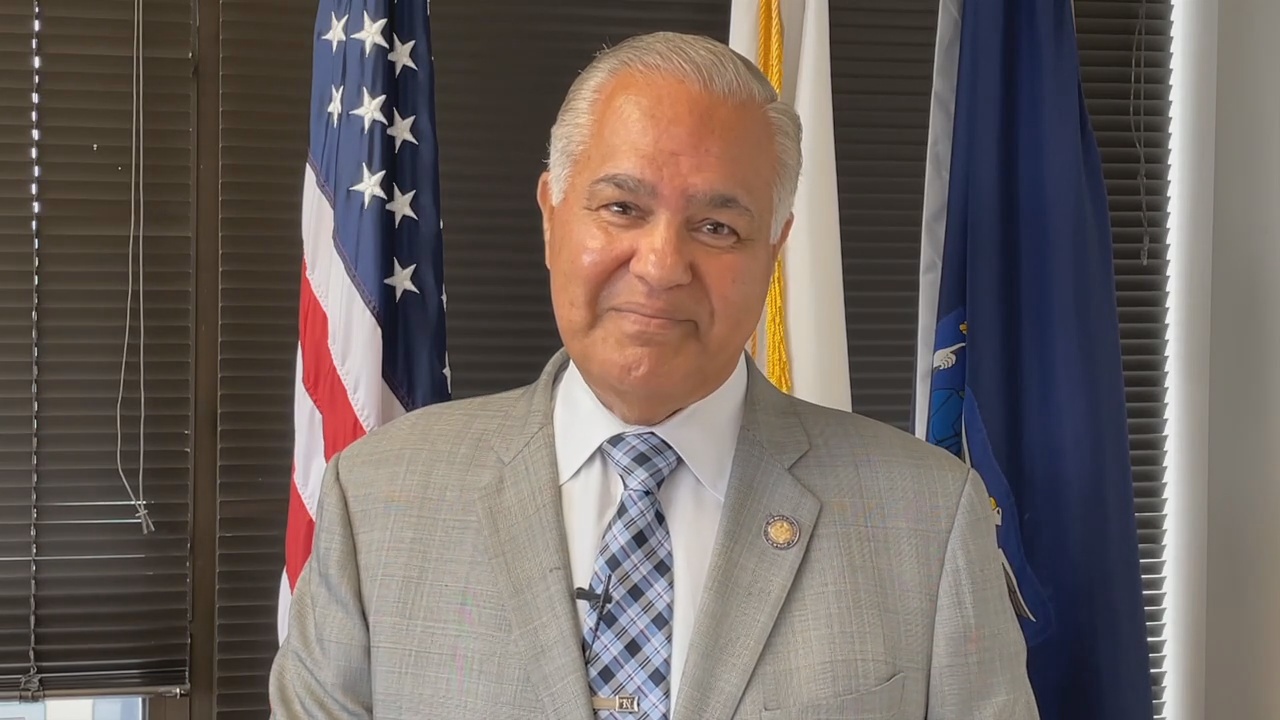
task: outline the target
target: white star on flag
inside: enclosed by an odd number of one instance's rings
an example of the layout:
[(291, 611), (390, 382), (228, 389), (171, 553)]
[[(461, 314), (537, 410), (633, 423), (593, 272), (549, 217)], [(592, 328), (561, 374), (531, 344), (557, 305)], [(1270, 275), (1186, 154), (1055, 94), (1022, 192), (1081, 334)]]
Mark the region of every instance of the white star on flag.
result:
[(393, 257), (394, 270), (392, 275), (384, 280), (384, 284), (388, 285), (395, 288), (396, 301), (399, 301), (404, 291), (408, 290), (420, 294), (419, 291), (413, 283), (411, 277), (413, 272), (417, 264), (410, 265), (403, 269), (397, 259)]
[(407, 118), (402, 118), (397, 109), (393, 108), (393, 116), (394, 122), (388, 127), (387, 134), (395, 138), (395, 150), (398, 152), (403, 141), (408, 141), (418, 145), (418, 142), (411, 132), (411, 128), (416, 116), (410, 116)]
[(401, 220), (405, 215), (417, 220), (418, 218), (411, 206), (412, 197), (416, 194), (416, 190), (412, 190), (404, 195), (395, 183), (393, 184), (393, 200), (386, 205), (387, 211), (393, 212), (395, 216), (395, 228), (399, 226)]
[(362, 170), (363, 178), (362, 182), (348, 189), (363, 193), (364, 199), (364, 207), (367, 209), (372, 196), (377, 196), (385, 200), (387, 197), (382, 189), (380, 184), (386, 172), (385, 170), (372, 175), (366, 163), (362, 163)]
[(328, 33), (322, 36), (322, 39), (331, 41), (333, 50), (335, 53), (339, 43), (346, 40), (344, 31), (344, 27), (348, 20), (349, 15), (344, 16), (340, 21), (336, 16), (336, 13), (331, 12), (332, 22), (331, 27)]
[(389, 48), (385, 40), (382, 35), (382, 30), (387, 22), (386, 18), (377, 21), (373, 21), (365, 10), (363, 14), (363, 30), (352, 35), (351, 39), (361, 40), (364, 44), (366, 57), (370, 54), (375, 44), (385, 48)]
[(451, 370), (449, 364), (447, 350), (445, 356), (445, 362), (443, 370), (443, 374), (446, 380), (448, 388), (452, 393), (451, 378)]
[(386, 125), (387, 121), (380, 108), (386, 100), (386, 95), (381, 95), (376, 98), (372, 98), (366, 88), (362, 88), (362, 106), (350, 112), (350, 114), (362, 117), (364, 121), (364, 128), (367, 133), (373, 121), (376, 120)]
[(393, 46), (392, 51), (388, 54), (388, 59), (395, 64), (395, 75), (397, 78), (403, 67), (407, 66), (416, 70), (418, 69), (411, 56), (411, 51), (417, 40), (412, 40), (407, 43), (402, 43), (396, 34), (393, 32)]
[(338, 127), (339, 118), (342, 111), (342, 103), (341, 98), (343, 90), (342, 86), (334, 87), (331, 86), (332, 92), (332, 97), (331, 102), (327, 108), (327, 111), (332, 117), (334, 127)]

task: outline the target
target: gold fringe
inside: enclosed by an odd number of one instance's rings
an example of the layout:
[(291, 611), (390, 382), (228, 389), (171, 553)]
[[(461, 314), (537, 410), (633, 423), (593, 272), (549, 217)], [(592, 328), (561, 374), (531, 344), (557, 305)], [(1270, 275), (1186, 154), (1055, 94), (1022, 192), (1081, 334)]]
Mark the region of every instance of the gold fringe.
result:
[[(783, 262), (780, 254), (774, 268), (766, 301), (765, 340), (766, 364), (765, 373), (769, 380), (783, 392), (791, 393), (792, 385), (787, 345), (783, 285)], [(769, 80), (780, 97), (783, 89), (783, 32), (780, 10), (780, 0), (760, 0), (758, 7), (758, 34), (757, 65)], [(753, 332), (750, 343), (750, 350), (753, 357), (761, 350), (757, 333)]]
[(780, 10), (780, 0), (760, 0), (758, 8), (758, 32), (757, 64), (776, 90), (781, 96), (783, 81), (783, 37)]

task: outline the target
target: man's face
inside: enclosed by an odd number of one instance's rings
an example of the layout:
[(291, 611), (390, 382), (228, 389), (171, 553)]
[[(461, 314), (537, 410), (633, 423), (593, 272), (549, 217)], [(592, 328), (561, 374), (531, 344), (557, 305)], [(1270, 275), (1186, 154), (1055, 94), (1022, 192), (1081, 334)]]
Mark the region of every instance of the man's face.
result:
[(554, 310), (564, 345), (590, 385), (610, 408), (629, 422), (653, 423), (714, 391), (731, 374), (759, 320), (776, 256), (787, 233), (775, 244), (770, 242), (776, 162), (771, 124), (761, 108), (732, 104), (674, 80), (623, 75), (608, 85), (597, 105), (589, 140), (572, 171), (563, 201), (553, 207), (548, 177), (544, 175), (538, 188)]

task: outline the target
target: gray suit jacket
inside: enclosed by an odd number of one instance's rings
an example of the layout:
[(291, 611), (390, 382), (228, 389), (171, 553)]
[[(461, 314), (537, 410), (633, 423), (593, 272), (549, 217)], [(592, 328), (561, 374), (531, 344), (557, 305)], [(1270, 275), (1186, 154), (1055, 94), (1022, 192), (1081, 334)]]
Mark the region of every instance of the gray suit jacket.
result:
[[(1038, 717), (1025, 668), (1025, 645), (1010, 603), (996, 546), (992, 511), (981, 479), (948, 454), (878, 422), (802, 402), (777, 391), (752, 365), (744, 414), (718, 534), (673, 720), (784, 719), (1024, 720)], [(295, 592), (288, 635), (271, 670), (272, 717), (289, 720), (343, 718), (483, 720), (544, 718), (586, 720), (593, 717), (570, 578), (551, 424), (552, 384), (567, 360), (562, 350), (535, 384), (505, 393), (429, 406), (371, 433), (333, 459), (324, 478), (312, 555)], [(778, 550), (763, 538), (765, 519), (777, 513), (796, 519), (801, 531), (798, 544)]]

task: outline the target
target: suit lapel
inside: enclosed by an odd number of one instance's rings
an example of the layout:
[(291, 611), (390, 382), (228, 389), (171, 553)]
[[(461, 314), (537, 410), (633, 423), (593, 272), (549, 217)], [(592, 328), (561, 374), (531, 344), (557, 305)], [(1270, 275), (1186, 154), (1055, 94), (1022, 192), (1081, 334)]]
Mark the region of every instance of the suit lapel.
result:
[[(787, 470), (808, 448), (808, 439), (788, 397), (779, 393), (751, 363), (747, 400), (707, 582), (695, 625), (674, 717), (678, 719), (725, 720), (732, 717), (793, 581), (818, 517), (821, 502)], [(765, 540), (765, 528), (769, 517), (784, 516), (797, 522), (801, 534), (793, 546), (780, 550)]]
[(554, 439), (550, 421), (551, 395), (555, 377), (566, 361), (563, 352), (550, 362), (542, 377), (518, 401), (494, 447), (505, 464), (480, 491), (478, 498), (479, 515), (502, 594), (506, 597), (515, 641), (523, 647), (531, 682), (542, 700), (548, 717), (591, 719), (590, 699), (577, 616), (572, 599), (572, 585), (557, 476)]

